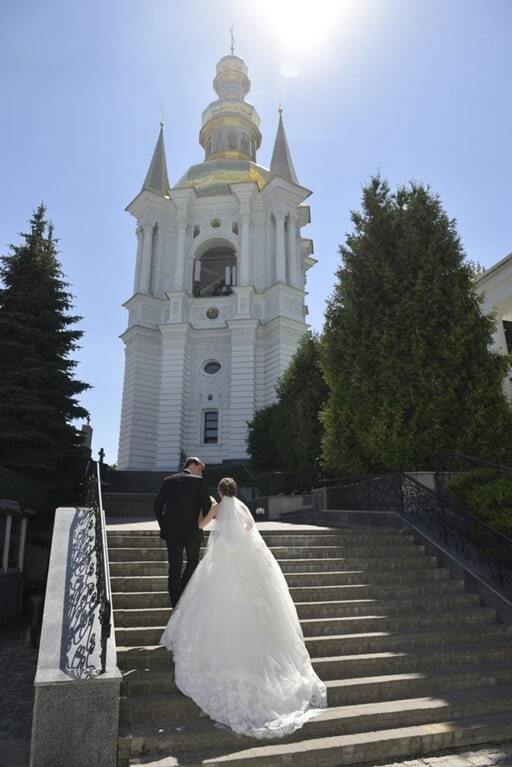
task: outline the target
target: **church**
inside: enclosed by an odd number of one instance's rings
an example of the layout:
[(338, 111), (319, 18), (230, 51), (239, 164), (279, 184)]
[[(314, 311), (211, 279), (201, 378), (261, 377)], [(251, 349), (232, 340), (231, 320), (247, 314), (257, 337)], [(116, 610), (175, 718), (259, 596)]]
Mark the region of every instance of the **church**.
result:
[(203, 161), (190, 167), (174, 185), (169, 182), (162, 125), (142, 189), (126, 209), (135, 217), (137, 244), (133, 294), (124, 305), (128, 311), (128, 327), (121, 337), (126, 347), (118, 462), (119, 470), (169, 471), (179, 468), (183, 454), (200, 455), (209, 464), (247, 460), (247, 428), (256, 411), (276, 401), (276, 384), (286, 369), (306, 328), (306, 271), (314, 264), (312, 240), (301, 237), (301, 229), (310, 222), (310, 207), (304, 202), (312, 192), (298, 182), (285, 133), (281, 110), (269, 169), (258, 164), (256, 159), (262, 138), (257, 110), (245, 99), (250, 89), (247, 66), (241, 58), (232, 54), (218, 61), (213, 87), (218, 97), (203, 110), (199, 141), (204, 153)]

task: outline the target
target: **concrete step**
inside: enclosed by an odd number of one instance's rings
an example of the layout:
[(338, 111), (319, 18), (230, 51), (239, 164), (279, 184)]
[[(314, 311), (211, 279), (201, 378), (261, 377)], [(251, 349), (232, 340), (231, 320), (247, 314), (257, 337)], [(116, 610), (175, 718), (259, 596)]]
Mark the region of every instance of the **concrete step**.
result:
[(303, 558), (287, 559), (278, 560), (283, 573), (296, 572), (315, 572), (350, 571), (355, 569), (382, 572), (399, 570), (408, 572), (417, 569), (437, 568), (437, 559), (433, 556), (395, 556), (383, 557), (376, 555), (374, 557), (348, 558), (341, 557), (337, 558), (329, 558), (325, 557), (320, 559)]
[[(423, 592), (420, 601), (417, 594), (411, 593), (404, 588), (392, 591), (389, 589), (380, 591), (378, 596), (366, 596), (354, 588), (341, 586), (343, 597), (347, 596), (347, 589), (351, 589), (347, 599), (295, 602), (297, 609), (304, 618), (321, 616), (387, 614), (411, 610), (419, 612), (448, 609), (463, 605), (479, 605), (478, 595), (462, 591), (462, 589), (439, 590), (433, 589)], [(115, 610), (144, 610), (157, 607), (170, 609), (169, 593), (165, 591), (114, 592), (113, 597)], [(166, 581), (161, 585), (167, 585)]]
[[(313, 586), (312, 589), (317, 589), (320, 597), (320, 601), (328, 601), (321, 589), (328, 588), (335, 588), (339, 599), (384, 599), (400, 601), (407, 598), (417, 597), (419, 601), (435, 595), (446, 595), (463, 591), (464, 585), (462, 581), (448, 580), (427, 580), (423, 583), (420, 579), (415, 579), (408, 585), (402, 582), (396, 584), (392, 582), (379, 587), (374, 583), (352, 583), (347, 585), (325, 586)], [(164, 592), (167, 588), (167, 575), (152, 575), (132, 576), (128, 575), (111, 578), (114, 601), (116, 596), (121, 594), (128, 595), (139, 593)], [(305, 590), (303, 586), (295, 586), (291, 587)]]
[[(339, 556), (346, 558), (356, 558), (375, 557), (377, 551), (381, 557), (391, 556), (395, 557), (405, 557), (424, 556), (424, 547), (411, 543), (407, 543), (398, 547), (393, 544), (347, 545), (349, 544), (317, 546), (312, 544), (308, 546), (269, 546), (271, 553), (279, 560), (293, 558), (319, 558), (324, 557), (331, 558)], [(109, 547), (109, 558), (111, 562), (148, 561), (167, 561), (168, 557), (167, 549), (163, 547)], [(202, 546), (201, 552), (203, 556), (206, 548)]]
[[(392, 556), (385, 558), (380, 557), (342, 558), (286, 558), (277, 560), (283, 572), (334, 571), (359, 569), (384, 571), (389, 570), (402, 570), (434, 568), (437, 564), (436, 558), (423, 555), (414, 554), (410, 556)], [(168, 566), (166, 561), (142, 561), (122, 562), (111, 561), (110, 570), (113, 577), (125, 575), (163, 575), (167, 573)]]
[(366, 732), (294, 741), (290, 743), (258, 744), (246, 748), (243, 741), (239, 741), (235, 750), (216, 752), (212, 750), (191, 754), (163, 757), (149, 755), (132, 762), (150, 767), (175, 767), (186, 764), (190, 767), (278, 767), (286, 765), (297, 767), (342, 767), (346, 765), (384, 763), (426, 754), (433, 754), (462, 746), (502, 741), (509, 738), (512, 725), (512, 712), (505, 711), (499, 713), (466, 717), (441, 718), (434, 724), (414, 725), (383, 730), (376, 729)]
[[(360, 537), (366, 539), (377, 539), (390, 537), (395, 539), (412, 537), (412, 533), (407, 528), (387, 527), (346, 527), (342, 528), (334, 527), (304, 526), (296, 525), (283, 527), (269, 528), (256, 523), (260, 533), (265, 540), (286, 537), (295, 540), (305, 536), (309, 537), (335, 536), (343, 538)], [(119, 536), (131, 536), (160, 539), (160, 532), (155, 519), (151, 527), (145, 526), (140, 528), (136, 523), (120, 526), (116, 523), (110, 524), (107, 517), (107, 538)], [(206, 538), (210, 533), (210, 529), (206, 529), (202, 531)]]
[[(345, 678), (400, 672), (425, 671), (434, 668), (464, 664), (497, 663), (506, 662), (512, 664), (512, 642), (509, 636), (478, 642), (478, 636), (471, 642), (463, 643), (463, 638), (459, 643), (455, 642), (444, 647), (428, 648), (415, 647), (413, 652), (405, 650), (364, 652), (318, 657), (312, 656), (312, 662), (321, 679)], [(171, 656), (164, 646), (159, 645), (129, 647), (117, 646), (118, 665), (121, 670), (147, 669), (171, 671), (173, 667)]]
[[(358, 686), (351, 680), (350, 684), (327, 682), (329, 708), (321, 717), (327, 715), (332, 729), (318, 732), (314, 726), (303, 728), (300, 739), (350, 732), (363, 732), (374, 729), (385, 729), (391, 725), (404, 726), (431, 721), (450, 715), (471, 715), (512, 709), (512, 687), (509, 673), (505, 683), (495, 682), (489, 686), (479, 683), (481, 678), (477, 676), (452, 675), (448, 694), (444, 679), (430, 680), (430, 686), (416, 684), (407, 679), (397, 680), (394, 690), (392, 682), (387, 689), (383, 677), (380, 686), (378, 680), (362, 680)], [(122, 697), (120, 701), (120, 725), (160, 721), (192, 721), (200, 719), (200, 710), (191, 699), (178, 692), (164, 693), (133, 694), (128, 698)], [(372, 698), (372, 693), (387, 694), (384, 698)], [(337, 708), (336, 715), (332, 717), (332, 708)], [(229, 742), (236, 738), (229, 732)], [(402, 691), (408, 697), (398, 697)], [(415, 694), (416, 689), (420, 690), (420, 694)], [(424, 717), (426, 710), (430, 714)]]
[(448, 570), (440, 567), (427, 569), (411, 569), (408, 573), (394, 570), (377, 572), (364, 570), (329, 572), (284, 573), (289, 587), (310, 587), (335, 585), (349, 588), (398, 589), (409, 588), (419, 590), (414, 593), (419, 593), (424, 590), (451, 588), (451, 584), (462, 584), (462, 582), (451, 579)]
[[(366, 546), (374, 544), (381, 546), (398, 546), (414, 544), (414, 539), (411, 533), (389, 533), (384, 535), (352, 532), (347, 533), (339, 532), (309, 534), (275, 534), (261, 533), (268, 546), (288, 546), (299, 547), (339, 545), (344, 546)], [(109, 531), (107, 535), (109, 548), (159, 548), (166, 549), (166, 543), (158, 534), (150, 535), (116, 532)], [(204, 533), (205, 545), (208, 538), (208, 533)]]
[[(393, 634), (388, 631), (365, 631), (318, 637), (305, 637), (306, 645), (311, 656), (339, 655), (357, 652), (371, 652), (387, 650), (411, 650), (416, 648), (433, 647), (460, 641), (460, 631), (457, 626), (442, 627)], [(117, 646), (142, 646), (158, 644), (165, 625), (159, 626), (117, 627), (115, 631)], [(512, 626), (491, 624), (478, 626), (478, 637), (480, 641), (507, 637), (512, 637)]]
[[(393, 616), (368, 615), (344, 617), (326, 617), (303, 619), (299, 620), (305, 637), (325, 637), (335, 635), (346, 635), (377, 632), (396, 632), (405, 631), (446, 629), (451, 626), (468, 631), (484, 628), (489, 621), (495, 619), (493, 610), (486, 611), (482, 607), (482, 611), (468, 610), (455, 610), (447, 614), (433, 612), (429, 614), (414, 612), (397, 614)], [(139, 616), (131, 615), (131, 611), (121, 611), (125, 614), (115, 615), (115, 623), (118, 628), (150, 628), (156, 624), (149, 616)], [(166, 611), (162, 622), (163, 626), (165, 619), (171, 612)], [(161, 613), (159, 609), (154, 612)], [(153, 609), (147, 612), (152, 613)]]
[[(368, 616), (388, 617), (390, 620), (405, 613), (417, 618), (447, 615), (464, 608), (479, 608), (469, 610), (474, 615), (480, 616), (481, 620), (495, 621), (495, 610), (480, 607), (477, 595), (464, 592), (456, 592), (448, 595), (434, 594), (426, 596), (420, 605), (417, 599), (383, 599), (379, 600), (365, 599), (336, 599), (340, 595), (334, 592), (323, 601), (311, 600), (302, 602), (294, 599), (299, 617), (306, 619), (352, 618)], [(172, 613), (170, 606), (151, 606), (143, 593), (138, 605), (131, 608), (118, 607), (116, 594), (114, 598), (115, 625), (119, 627), (127, 626), (162, 625), (167, 623)], [(299, 599), (303, 596), (301, 589)], [(292, 597), (296, 596), (291, 589)]]
[[(512, 667), (508, 658), (506, 661), (475, 664), (459, 664), (440, 668), (436, 666), (420, 671), (396, 671), (392, 673), (381, 673), (367, 676), (343, 678), (329, 677), (325, 678), (329, 691), (329, 705), (336, 705), (335, 700), (341, 700), (340, 705), (395, 699), (435, 693), (443, 689), (453, 690), (504, 684), (512, 684)], [(120, 691), (123, 696), (158, 693), (179, 694), (174, 682), (174, 672), (172, 663), (170, 669), (131, 669), (124, 672)]]

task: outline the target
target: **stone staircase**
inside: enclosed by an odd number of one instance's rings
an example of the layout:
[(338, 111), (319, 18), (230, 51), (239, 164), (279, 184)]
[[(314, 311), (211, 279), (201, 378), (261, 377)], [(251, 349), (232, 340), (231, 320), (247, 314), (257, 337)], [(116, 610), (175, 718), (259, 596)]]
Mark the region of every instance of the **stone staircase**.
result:
[(157, 642), (170, 615), (166, 573), (166, 551), (156, 529), (108, 529), (118, 663), (123, 675), (119, 730), (119, 765), (140, 764), (168, 767), (176, 765), (223, 765), (227, 767), (334, 767), (338, 765), (371, 764), (441, 752), (464, 746), (512, 739), (512, 626), (496, 624), (494, 611), (480, 606), (477, 596), (469, 593), (416, 544), (409, 533), (394, 529), (367, 530), (278, 525), (262, 532), (286, 576), (314, 666), (328, 688), (329, 708), (286, 740), (261, 742), (217, 727), (174, 687), (171, 657)]

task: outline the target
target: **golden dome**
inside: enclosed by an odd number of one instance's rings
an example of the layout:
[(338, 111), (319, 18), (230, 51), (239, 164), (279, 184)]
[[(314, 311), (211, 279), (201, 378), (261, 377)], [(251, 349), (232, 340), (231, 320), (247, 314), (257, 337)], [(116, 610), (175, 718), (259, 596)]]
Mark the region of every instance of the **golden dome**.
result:
[(230, 194), (229, 184), (248, 182), (256, 183), (260, 190), (268, 180), (269, 170), (249, 160), (235, 157), (231, 159), (224, 157), (217, 159), (213, 159), (192, 166), (176, 184), (174, 188), (187, 187), (193, 187), (198, 195)]

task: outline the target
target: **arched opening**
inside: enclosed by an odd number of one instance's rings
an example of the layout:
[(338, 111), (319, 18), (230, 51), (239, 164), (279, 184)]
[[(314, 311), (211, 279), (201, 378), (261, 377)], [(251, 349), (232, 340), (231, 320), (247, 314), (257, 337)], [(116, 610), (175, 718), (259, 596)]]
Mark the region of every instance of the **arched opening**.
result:
[(194, 262), (193, 287), (193, 295), (197, 297), (228, 295), (232, 292), (232, 288), (236, 283), (236, 255), (234, 249), (225, 245), (220, 245), (209, 249)]

